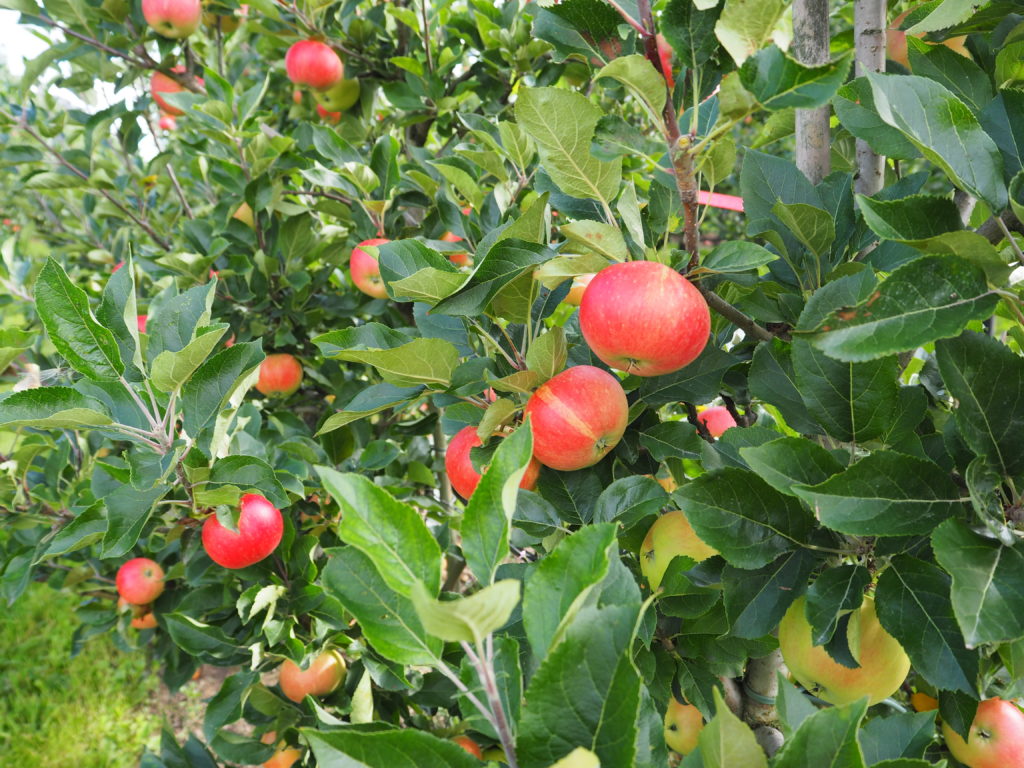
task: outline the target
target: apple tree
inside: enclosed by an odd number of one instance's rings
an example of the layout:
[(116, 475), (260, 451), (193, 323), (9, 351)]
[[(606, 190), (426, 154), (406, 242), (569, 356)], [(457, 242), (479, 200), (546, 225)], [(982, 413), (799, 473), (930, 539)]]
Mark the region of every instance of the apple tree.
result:
[(1024, 12), (1009, 1), (564, 0), (337, 2), (0, 0), (51, 47), (0, 85), (0, 256), (0, 596), (12, 603), (34, 581), (81, 594), (75, 647), (110, 632), (124, 651), (151, 654), (171, 689), (186, 685), (200, 664), (232, 668), (197, 733), (181, 744), (167, 732), (142, 766), (286, 765), (547, 768), (1024, 766), (1024, 502), (1024, 318), (1019, 284), (1024, 265)]

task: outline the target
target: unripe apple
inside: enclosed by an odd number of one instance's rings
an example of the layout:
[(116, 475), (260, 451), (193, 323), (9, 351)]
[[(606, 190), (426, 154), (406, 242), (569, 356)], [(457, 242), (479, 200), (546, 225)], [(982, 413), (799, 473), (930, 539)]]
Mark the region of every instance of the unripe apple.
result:
[(266, 762), (262, 764), (263, 768), (291, 768), (297, 761), (301, 759), (303, 753), (301, 749), (290, 747), (286, 747), (275, 752)]
[(452, 741), (460, 746), (468, 753), (481, 760), (484, 758), (483, 753), (479, 745), (470, 737), (466, 735), (460, 735), (452, 738)]
[(665, 265), (650, 261), (635, 261), (612, 265), (602, 270), (591, 280), (584, 293), (579, 310), (579, 323), (583, 336), (596, 355), (609, 366), (642, 376), (658, 376), (681, 369), (699, 356), (707, 343), (710, 333), (710, 314), (704, 297), (686, 278)]
[(142, 0), (142, 12), (147, 24), (163, 37), (174, 39), (186, 38), (196, 30), (202, 17), (202, 5), (201, 0)]
[(293, 44), (286, 53), (285, 62), (287, 76), (293, 83), (321, 91), (328, 90), (342, 79), (344, 70), (341, 60), (333, 49), (323, 42), (315, 40), (303, 40)]
[(148, 315), (142, 314), (137, 315), (137, 324), (138, 332), (143, 334), (146, 333), (147, 322), (148, 320)]
[(641, 546), (640, 557), (641, 571), (652, 591), (658, 590), (668, 565), (675, 556), (685, 556), (699, 562), (718, 554), (717, 550), (707, 545), (697, 535), (682, 510), (674, 510), (660, 516), (650, 528)]
[(342, 114), (341, 112), (331, 112), (325, 109), (321, 104), (317, 104), (316, 109), (317, 113), (320, 117), (322, 119), (331, 124), (336, 124), (340, 121)]
[(286, 697), (295, 702), (301, 702), (306, 695), (311, 695), (316, 697), (328, 695), (337, 689), (344, 681), (347, 671), (346, 662), (337, 650), (328, 650), (317, 656), (305, 671), (291, 660), (285, 660), (280, 667), (279, 685)]
[(866, 596), (861, 606), (850, 619), (847, 630), (848, 644), (853, 657), (861, 666), (851, 669), (833, 660), (824, 647), (812, 645), (811, 628), (805, 613), (806, 597), (800, 597), (790, 606), (780, 624), (778, 633), (780, 649), (786, 664), (796, 679), (810, 691), (827, 702), (840, 706), (856, 701), (864, 696), (869, 696), (871, 706), (890, 696), (900, 687), (910, 670), (910, 661), (899, 642), (885, 631), (877, 617), (873, 600)]
[(343, 78), (324, 92), (314, 92), (314, 99), (328, 111), (342, 112), (349, 109), (359, 100), (360, 94), (359, 80)]
[(293, 356), (286, 353), (269, 354), (260, 365), (258, 380), (255, 387), (262, 394), (266, 396), (288, 396), (296, 392), (301, 384), (303, 373), (301, 363)]
[(118, 593), (126, 602), (136, 605), (144, 605), (152, 602), (164, 592), (164, 572), (161, 566), (151, 559), (140, 557), (129, 560), (121, 565), (116, 575), (115, 582)]
[(1024, 765), (1024, 713), (1013, 703), (996, 697), (980, 702), (966, 742), (944, 721), (942, 728), (947, 747), (955, 758), (969, 768), (1016, 768)]
[(382, 299), (388, 298), (385, 284), (381, 278), (379, 265), (376, 258), (362, 248), (366, 246), (375, 247), (390, 241), (382, 238), (373, 238), (360, 242), (352, 251), (350, 257), (350, 271), (353, 283), (362, 292), (372, 297)]
[(697, 747), (699, 735), (704, 726), (704, 721), (701, 712), (695, 706), (680, 702), (674, 696), (670, 699), (664, 720), (664, 736), (666, 744), (671, 750), (683, 755), (688, 755)]
[[(467, 426), (456, 433), (448, 443), (445, 456), (445, 469), (454, 490), (464, 499), (469, 499), (482, 477), (473, 467), (470, 454), (472, 448), (482, 444), (475, 427)], [(536, 483), (541, 466), (535, 457), (531, 459), (518, 487), (532, 491)]]
[(173, 131), (176, 127), (176, 119), (172, 115), (166, 114), (162, 114), (158, 121), (158, 125), (161, 130), (168, 131)]
[(587, 287), (597, 273), (591, 273), (582, 275), (576, 276), (573, 281), (570, 289), (564, 300), (566, 304), (579, 307)]
[(622, 437), (628, 421), (628, 402), (619, 380), (602, 369), (582, 364), (563, 371), (540, 386), (532, 395), (526, 405), (524, 414), (530, 418), (534, 440), (534, 456), (543, 464), (556, 470), (570, 471), (592, 466), (610, 452)]
[(673, 90), (675, 84), (672, 66), (674, 51), (664, 36), (660, 33), (656, 35), (657, 50), (664, 78), (669, 90)]
[(245, 224), (251, 228), (254, 228), (255, 224), (254, 213), (251, 207), (248, 203), (243, 201), (238, 207), (232, 215), (232, 218), (237, 220)]
[(207, 518), (202, 528), (202, 541), (204, 549), (212, 560), (223, 567), (231, 569), (243, 568), (261, 561), (272, 553), (281, 541), (284, 528), (281, 512), (261, 495), (249, 493), (242, 496), (240, 503), (240, 513), (236, 532), (224, 527), (214, 514)]
[(726, 407), (722, 406), (714, 406), (705, 409), (698, 414), (697, 420), (704, 425), (712, 437), (718, 438), (727, 430), (737, 426), (735, 419)]

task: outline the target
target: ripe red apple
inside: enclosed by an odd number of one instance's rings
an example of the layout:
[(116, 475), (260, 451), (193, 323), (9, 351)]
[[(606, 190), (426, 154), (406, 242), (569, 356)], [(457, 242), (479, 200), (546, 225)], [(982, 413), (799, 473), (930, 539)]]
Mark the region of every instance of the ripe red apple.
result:
[[(448, 253), (448, 258), (454, 264), (458, 266), (465, 266), (472, 263), (468, 253), (463, 252)], [(441, 241), (455, 243), (464, 241), (462, 237), (447, 230), (440, 238)]]
[(452, 741), (457, 744), (470, 754), (479, 759), (483, 760), (483, 753), (479, 745), (470, 737), (466, 735), (460, 735), (453, 738)]
[(121, 565), (116, 575), (115, 582), (118, 593), (126, 602), (135, 605), (144, 605), (152, 602), (164, 592), (164, 572), (161, 566), (151, 559), (139, 557), (130, 560)]
[(366, 246), (374, 247), (387, 243), (389, 239), (373, 238), (360, 242), (352, 251), (350, 257), (350, 271), (353, 282), (360, 291), (372, 297), (382, 299), (388, 298), (386, 288), (380, 276), (379, 264), (376, 258), (362, 248)]
[(285, 62), (287, 76), (293, 83), (321, 91), (328, 90), (342, 79), (344, 71), (343, 65), (335, 50), (320, 40), (303, 40), (293, 44), (286, 53)]
[(293, 394), (300, 386), (303, 373), (301, 363), (293, 356), (286, 353), (269, 354), (260, 365), (258, 381), (255, 386), (258, 391), (266, 396), (287, 396)]
[(709, 546), (700, 539), (694, 531), (683, 511), (674, 509), (658, 518), (649, 530), (641, 546), (640, 557), (641, 572), (647, 580), (652, 591), (658, 590), (666, 570), (673, 557), (683, 555), (699, 562), (718, 554), (717, 550)]
[[(475, 427), (468, 425), (455, 434), (448, 444), (445, 456), (445, 468), (453, 488), (463, 499), (469, 499), (482, 477), (473, 467), (470, 454), (471, 449), (482, 444)], [(523, 489), (532, 490), (536, 483), (541, 467), (536, 458), (532, 458), (519, 485)]]
[(172, 131), (176, 129), (176, 118), (168, 114), (161, 114), (158, 123), (159, 129), (166, 131)]
[(316, 109), (319, 116), (327, 122), (332, 124), (336, 124), (340, 121), (342, 114), (341, 112), (331, 112), (326, 110), (321, 104), (317, 104)]
[(1011, 702), (993, 697), (980, 703), (966, 742), (944, 722), (942, 728), (947, 746), (955, 758), (969, 768), (1013, 768), (1024, 765), (1024, 713)]
[(627, 425), (628, 403), (621, 385), (615, 377), (599, 368), (582, 365), (567, 369), (541, 385), (530, 397), (523, 413), (531, 419), (534, 442), (534, 456), (544, 465), (560, 471), (572, 471), (596, 464), (619, 442)]
[(711, 436), (717, 438), (721, 436), (726, 430), (737, 426), (735, 419), (726, 407), (722, 406), (714, 406), (705, 409), (699, 413), (697, 418), (700, 423), (704, 424)]
[(300, 89), (297, 88), (293, 90), (292, 96), (294, 104), (301, 104), (303, 100), (303, 95)]
[(196, 30), (202, 18), (202, 5), (201, 0), (142, 0), (142, 12), (147, 24), (162, 36), (167, 38), (178, 39), (186, 38)]
[(565, 303), (574, 306), (580, 306), (584, 294), (587, 287), (594, 277), (596, 273), (590, 273), (575, 277), (569, 292), (564, 300)]
[(664, 736), (666, 744), (671, 750), (683, 755), (687, 755), (697, 747), (699, 735), (704, 726), (703, 716), (695, 706), (678, 701), (674, 696), (670, 699), (664, 720)]
[(286, 660), (281, 664), (279, 684), (283, 693), (293, 702), (301, 702), (307, 694), (318, 697), (328, 695), (337, 689), (345, 679), (347, 669), (345, 661), (337, 650), (330, 650), (322, 653), (316, 657), (305, 671), (291, 660)]
[[(159, 72), (154, 72), (150, 81), (150, 89), (153, 100), (167, 116), (179, 116), (183, 114), (182, 110), (170, 104), (162, 98), (162, 94), (180, 93), (186, 90), (183, 86), (166, 74)], [(172, 69), (173, 73), (185, 73), (185, 67), (180, 66)]]
[(207, 518), (202, 528), (202, 541), (204, 549), (212, 560), (223, 567), (231, 569), (243, 568), (261, 561), (274, 551), (282, 538), (284, 526), (281, 512), (261, 495), (249, 493), (241, 497), (237, 532), (224, 527), (214, 514)]
[(137, 325), (139, 333), (146, 333), (146, 328), (148, 319), (148, 315), (140, 314), (142, 315), (137, 315)]
[(662, 34), (657, 34), (656, 39), (658, 53), (664, 77), (669, 90), (674, 90), (674, 79), (672, 65), (674, 50)]
[(597, 273), (585, 290), (579, 312), (579, 322), (583, 336), (596, 355), (609, 366), (642, 376), (658, 376), (681, 369), (700, 355), (710, 336), (710, 314), (704, 297), (689, 281), (666, 265), (650, 261), (635, 261), (612, 265)]

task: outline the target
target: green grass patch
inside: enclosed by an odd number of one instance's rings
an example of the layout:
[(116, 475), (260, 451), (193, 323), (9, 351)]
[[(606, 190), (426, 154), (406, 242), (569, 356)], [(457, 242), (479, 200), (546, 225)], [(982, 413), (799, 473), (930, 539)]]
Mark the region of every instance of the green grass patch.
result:
[(127, 654), (116, 649), (109, 635), (88, 640), (78, 657), (70, 658), (71, 639), (77, 623), (73, 612), (79, 600), (76, 596), (40, 584), (32, 585), (11, 608), (1, 607), (5, 617), (0, 622), (0, 765), (42, 768), (119, 768), (137, 765), (144, 746), (158, 739), (161, 718), (151, 705), (159, 685), (158, 678), (148, 670), (144, 653)]

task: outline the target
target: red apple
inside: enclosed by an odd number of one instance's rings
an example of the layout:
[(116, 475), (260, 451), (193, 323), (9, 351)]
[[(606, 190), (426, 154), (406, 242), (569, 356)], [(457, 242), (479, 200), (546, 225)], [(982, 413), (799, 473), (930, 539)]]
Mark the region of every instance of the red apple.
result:
[(132, 618), (130, 622), (131, 627), (140, 630), (157, 628), (157, 621), (154, 612), (149, 612), (139, 617)]
[(670, 91), (674, 89), (674, 78), (672, 68), (672, 64), (674, 51), (670, 45), (661, 33), (656, 36), (657, 49), (661, 65), (664, 78)]
[[(445, 456), (445, 468), (452, 486), (461, 497), (468, 500), (476, 488), (482, 476), (473, 467), (470, 454), (471, 449), (482, 444), (475, 427), (467, 426), (454, 435), (448, 444)], [(536, 483), (541, 466), (537, 459), (532, 458), (518, 487), (532, 491)]]
[(590, 273), (575, 277), (569, 292), (564, 300), (565, 303), (574, 306), (579, 306), (585, 291), (587, 287), (594, 277), (596, 273)]
[(329, 650), (316, 657), (305, 671), (291, 660), (285, 660), (280, 667), (279, 685), (286, 697), (295, 702), (301, 702), (306, 695), (325, 696), (336, 690), (344, 681), (347, 670), (344, 659), (337, 650)]
[(321, 105), (317, 104), (316, 110), (319, 116), (327, 122), (332, 124), (336, 124), (340, 121), (342, 114), (341, 112), (331, 112), (327, 110)]
[(693, 705), (679, 701), (674, 696), (670, 699), (664, 720), (664, 734), (666, 745), (672, 750), (683, 755), (687, 755), (697, 748), (699, 736), (704, 727), (703, 717), (699, 710)]
[(262, 768), (290, 768), (301, 758), (303, 753), (301, 749), (290, 747), (284, 747), (277, 750), (266, 762), (262, 764)]
[(737, 426), (737, 422), (725, 406), (716, 406), (707, 408), (699, 413), (697, 418), (700, 423), (704, 424), (711, 436), (717, 438), (721, 436), (726, 430)]
[[(170, 94), (184, 92), (185, 88), (174, 79), (161, 72), (154, 72), (151, 78), (150, 85), (151, 95), (154, 101), (166, 116), (181, 116), (183, 111), (173, 106), (160, 96), (165, 93)], [(176, 74), (183, 74), (187, 70), (182, 66), (176, 66), (170, 71)], [(202, 78), (195, 78), (200, 85), (204, 82)]]
[(577, 470), (596, 464), (619, 442), (626, 428), (628, 416), (628, 403), (621, 385), (614, 376), (596, 367), (582, 365), (567, 369), (546, 382), (535, 391), (527, 403), (524, 413), (531, 421), (534, 440), (534, 456), (544, 465), (560, 471)]
[(317, 40), (303, 40), (293, 44), (286, 53), (285, 62), (287, 76), (293, 83), (321, 91), (329, 89), (342, 79), (344, 71), (343, 64), (335, 51), (325, 43)]
[(479, 759), (483, 760), (483, 753), (479, 745), (471, 737), (464, 735), (458, 735), (451, 740), (461, 747), (468, 753)]
[(146, 333), (146, 328), (148, 319), (148, 315), (141, 314), (143, 315), (137, 315), (137, 325), (139, 333)]
[(241, 497), (237, 532), (224, 527), (214, 514), (207, 518), (202, 528), (202, 542), (205, 551), (214, 562), (228, 569), (240, 569), (261, 561), (274, 551), (282, 538), (284, 526), (281, 512), (261, 495), (249, 493)]
[(697, 358), (704, 348), (710, 335), (710, 314), (703, 296), (687, 279), (667, 266), (654, 261), (635, 261), (612, 265), (598, 272), (585, 290), (579, 312), (579, 322), (583, 336), (596, 355), (608, 365), (641, 376), (657, 376), (679, 370)]
[(115, 273), (123, 267), (125, 263), (124, 261), (120, 261), (111, 269), (111, 274)]
[(287, 353), (269, 354), (260, 365), (258, 381), (255, 386), (260, 393), (266, 396), (287, 396), (293, 394), (300, 386), (303, 373), (301, 363), (293, 356)]
[(955, 758), (969, 768), (1016, 768), (1024, 765), (1024, 713), (1011, 702), (993, 697), (980, 703), (966, 742), (944, 722), (942, 727), (947, 746)]
[(361, 241), (352, 251), (350, 257), (350, 269), (352, 280), (358, 289), (364, 293), (375, 298), (383, 299), (387, 298), (386, 288), (380, 276), (379, 264), (376, 258), (362, 248), (366, 246), (374, 247), (387, 243), (389, 239), (377, 238)]
[(186, 38), (196, 30), (202, 17), (202, 5), (201, 0), (142, 0), (142, 12), (147, 24), (162, 36), (167, 38), (178, 39)]
[(292, 96), (294, 104), (301, 104), (303, 100), (303, 95), (300, 89), (297, 88), (293, 90)]
[(162, 114), (158, 122), (159, 129), (166, 131), (173, 131), (176, 127), (176, 121), (175, 117), (169, 114)]
[(151, 559), (139, 557), (130, 560), (121, 565), (116, 575), (115, 582), (118, 593), (126, 602), (135, 605), (141, 605), (151, 603), (164, 592), (164, 572), (161, 566)]

